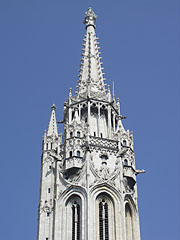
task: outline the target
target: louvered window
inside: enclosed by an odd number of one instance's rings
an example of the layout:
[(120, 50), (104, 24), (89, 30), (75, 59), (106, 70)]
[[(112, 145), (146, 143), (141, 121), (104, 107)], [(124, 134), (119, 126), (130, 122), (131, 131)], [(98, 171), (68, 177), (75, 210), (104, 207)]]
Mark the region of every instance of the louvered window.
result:
[(108, 220), (109, 222), (108, 217), (108, 206), (107, 202), (103, 199), (99, 204), (99, 240), (109, 240), (109, 225)]
[(72, 206), (72, 240), (80, 240), (80, 208), (79, 204), (76, 203), (78, 202), (74, 202)]

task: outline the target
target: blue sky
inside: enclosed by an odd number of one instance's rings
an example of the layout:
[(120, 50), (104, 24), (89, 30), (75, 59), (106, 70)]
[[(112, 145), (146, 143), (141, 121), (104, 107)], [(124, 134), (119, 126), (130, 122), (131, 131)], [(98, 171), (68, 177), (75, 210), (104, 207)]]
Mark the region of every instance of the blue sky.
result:
[(0, 224), (1, 228), (1, 240), (29, 240), (36, 239), (40, 176), (41, 143), (44, 130), (48, 127), (50, 112), (50, 107), (54, 102), (57, 107), (57, 119), (62, 120), (63, 104), (67, 97), (69, 87), (75, 89), (85, 28), (83, 24), (84, 13), (91, 4), (98, 16), (96, 33), (100, 40), (100, 44), (105, 75), (109, 84), (115, 83), (115, 95), (120, 98), (122, 115), (128, 116), (123, 125), (128, 129), (133, 130), (134, 134), (136, 161), (137, 168), (147, 170), (146, 174), (138, 176), (138, 184), (139, 206), (142, 240), (174, 240), (179, 239), (179, 191), (180, 187), (179, 172), (179, 80), (179, 7), (178, 0), (93, 0), (89, 1), (83, 0), (0, 0), (0, 92), (1, 114), (1, 172), (0, 176), (1, 192), (0, 204), (1, 212)]

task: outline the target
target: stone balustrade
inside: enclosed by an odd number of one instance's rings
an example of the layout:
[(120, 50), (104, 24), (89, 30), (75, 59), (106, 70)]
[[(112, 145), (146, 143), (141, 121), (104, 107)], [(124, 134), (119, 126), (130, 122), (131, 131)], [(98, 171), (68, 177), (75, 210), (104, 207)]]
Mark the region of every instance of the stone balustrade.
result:
[(66, 159), (65, 162), (65, 170), (68, 170), (72, 168), (82, 168), (82, 157), (73, 156), (71, 157)]

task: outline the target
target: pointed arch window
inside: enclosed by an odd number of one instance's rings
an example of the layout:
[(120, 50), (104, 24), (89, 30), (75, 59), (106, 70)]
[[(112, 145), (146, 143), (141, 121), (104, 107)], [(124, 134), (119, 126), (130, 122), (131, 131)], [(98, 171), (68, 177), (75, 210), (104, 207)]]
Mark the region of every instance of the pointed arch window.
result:
[(65, 210), (66, 218), (65, 216), (67, 224), (65, 224), (66, 232), (66, 239), (69, 240), (82, 240), (82, 226), (83, 222), (82, 207), (82, 200), (80, 196), (76, 195), (73, 194), (67, 201), (66, 204), (66, 212)]
[(80, 151), (78, 149), (77, 153), (77, 157), (80, 157)]
[(126, 140), (123, 140), (122, 144), (123, 146), (127, 146), (127, 144)]
[(124, 161), (124, 166), (128, 166), (128, 160), (126, 158)]
[(114, 201), (112, 197), (108, 194), (106, 193), (102, 193), (98, 195), (96, 201), (96, 210), (97, 216), (96, 220), (97, 232), (98, 240), (109, 240), (116, 239), (115, 228), (115, 210)]
[(128, 203), (126, 203), (125, 210), (126, 226), (126, 240), (131, 240), (135, 239), (133, 237), (133, 226), (132, 215), (132, 211)]

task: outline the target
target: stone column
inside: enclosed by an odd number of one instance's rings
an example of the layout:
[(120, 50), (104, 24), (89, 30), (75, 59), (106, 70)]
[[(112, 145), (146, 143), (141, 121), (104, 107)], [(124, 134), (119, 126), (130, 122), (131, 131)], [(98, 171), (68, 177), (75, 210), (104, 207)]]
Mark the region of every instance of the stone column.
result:
[(98, 118), (97, 131), (97, 136), (100, 137), (100, 105), (98, 105)]
[(111, 109), (109, 105), (108, 107), (108, 130), (109, 138), (111, 138)]

